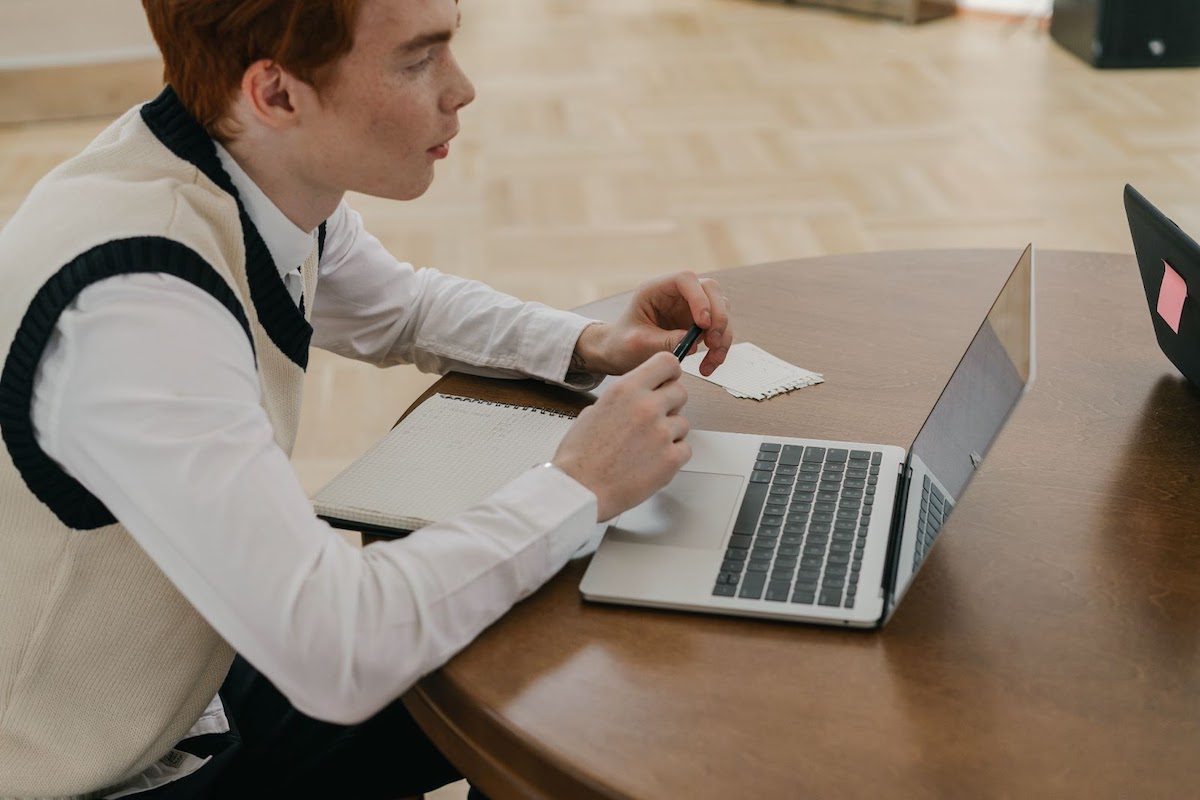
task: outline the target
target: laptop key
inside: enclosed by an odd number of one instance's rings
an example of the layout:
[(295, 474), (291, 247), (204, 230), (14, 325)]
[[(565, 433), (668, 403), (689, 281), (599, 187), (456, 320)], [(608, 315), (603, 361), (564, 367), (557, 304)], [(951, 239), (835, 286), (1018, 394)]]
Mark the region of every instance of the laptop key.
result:
[(835, 607), (841, 605), (842, 595), (841, 590), (835, 591), (822, 591), (819, 600), (819, 605), (824, 606), (831, 606)]
[(773, 473), (771, 471), (759, 470), (754, 470), (750, 478), (751, 483), (757, 484), (762, 483), (768, 483), (771, 481)]
[(732, 597), (736, 596), (737, 588), (735, 585), (723, 584), (718, 583), (715, 587), (713, 593), (714, 596), (719, 596)]
[(782, 445), (778, 443), (765, 442), (760, 444), (759, 451), (762, 452), (769, 452), (778, 453), (781, 449)]
[(869, 451), (861, 450), (852, 450), (850, 453), (850, 459), (856, 460), (869, 459), (871, 454)]
[(788, 445), (783, 447), (779, 460), (780, 465), (788, 465), (797, 466), (801, 463), (803, 447), (792, 445)]
[(743, 598), (756, 599), (760, 599), (765, 585), (766, 577), (765, 573), (755, 573), (753, 574), (747, 574), (743, 580), (741, 589), (737, 596)]
[(848, 450), (837, 448), (830, 448), (827, 453), (826, 458), (826, 462), (846, 462), (848, 455)]
[(824, 462), (826, 453), (825, 448), (809, 446), (805, 448), (803, 460), (807, 462)]
[(766, 593), (765, 599), (769, 601), (776, 601), (785, 602), (788, 600), (790, 585), (786, 580), (781, 582), (771, 582), (768, 586)]
[(768, 493), (767, 484), (763, 483), (752, 483), (748, 486), (734, 526), (734, 533), (750, 534), (754, 532), (758, 519)]
[(791, 602), (799, 604), (813, 604), (815, 597), (815, 592), (800, 592), (798, 591), (793, 594)]
[(871, 456), (871, 463), (874, 465), (880, 465), (882, 458), (882, 453), (878, 452), (874, 452)]
[(735, 534), (730, 537), (729, 547), (748, 548), (752, 541), (752, 536), (744, 534)]

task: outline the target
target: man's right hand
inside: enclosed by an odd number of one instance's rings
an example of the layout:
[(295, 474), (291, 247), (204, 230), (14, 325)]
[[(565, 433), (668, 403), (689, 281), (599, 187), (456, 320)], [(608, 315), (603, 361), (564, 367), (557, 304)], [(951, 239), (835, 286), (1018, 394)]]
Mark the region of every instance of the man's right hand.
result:
[(562, 441), (553, 459), (555, 465), (594, 493), (598, 500), (598, 521), (605, 521), (642, 502), (668, 483), (691, 456), (691, 449), (685, 440), (691, 426), (680, 413), (687, 400), (687, 392), (679, 381), (683, 371), (677, 359), (667, 352), (660, 352), (619, 379), (603, 393), (597, 402), (583, 411)]

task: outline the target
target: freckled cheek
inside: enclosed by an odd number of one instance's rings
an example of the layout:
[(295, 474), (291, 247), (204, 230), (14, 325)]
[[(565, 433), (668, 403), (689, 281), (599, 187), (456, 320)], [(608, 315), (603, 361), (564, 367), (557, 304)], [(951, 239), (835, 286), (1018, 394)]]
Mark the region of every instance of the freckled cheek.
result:
[(368, 136), (372, 143), (393, 157), (397, 157), (412, 153), (413, 149), (421, 149), (421, 138), (414, 133), (412, 117), (400, 112), (389, 111), (388, 113), (379, 113), (370, 116), (367, 129)]

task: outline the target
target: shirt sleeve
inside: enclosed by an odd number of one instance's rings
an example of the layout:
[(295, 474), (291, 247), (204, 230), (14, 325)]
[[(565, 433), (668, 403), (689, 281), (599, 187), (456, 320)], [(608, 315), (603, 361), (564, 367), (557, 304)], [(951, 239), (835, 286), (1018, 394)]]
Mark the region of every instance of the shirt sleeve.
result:
[(327, 222), (326, 242), (313, 309), (314, 345), (341, 355), (384, 366), (403, 363), (416, 365), (422, 371), (442, 374), (452, 371), (496, 377), (532, 377), (582, 390), (596, 387), (603, 375), (569, 372), (570, 358), (582, 330), (595, 321), (576, 314), (517, 299), (480, 283), (445, 274), (431, 268), (416, 270), (410, 264), (399, 262), (364, 227), (360, 216), (343, 202)]
[(260, 387), (249, 342), (229, 312), (203, 291), (170, 275), (140, 274), (107, 279), (84, 290), (61, 316), (36, 375), (32, 414), (39, 445), (106, 506), (202, 616), (306, 714), (345, 725), (367, 719), (444, 661), (556, 572), (596, 530), (596, 499), (587, 489), (557, 469), (531, 469), (475, 508), (403, 539), (360, 549), (346, 542), (314, 514), (260, 404)]

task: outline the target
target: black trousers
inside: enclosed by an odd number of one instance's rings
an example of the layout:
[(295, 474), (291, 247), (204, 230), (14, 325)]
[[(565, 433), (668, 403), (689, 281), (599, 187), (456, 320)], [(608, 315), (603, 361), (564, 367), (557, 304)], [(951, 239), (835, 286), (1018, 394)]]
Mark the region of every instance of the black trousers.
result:
[[(264, 676), (238, 655), (219, 693), (231, 726), (229, 733), (200, 736), (180, 743), (177, 748), (212, 760), (189, 776), (150, 791), (132, 796), (130, 800), (184, 800), (286, 797), (293, 798), (355, 798), (361, 800), (388, 800), (427, 792), (460, 779), (460, 774), (422, 733), (399, 699), (361, 725), (344, 726), (318, 721), (299, 712)], [(487, 800), (472, 788), (471, 800)]]

